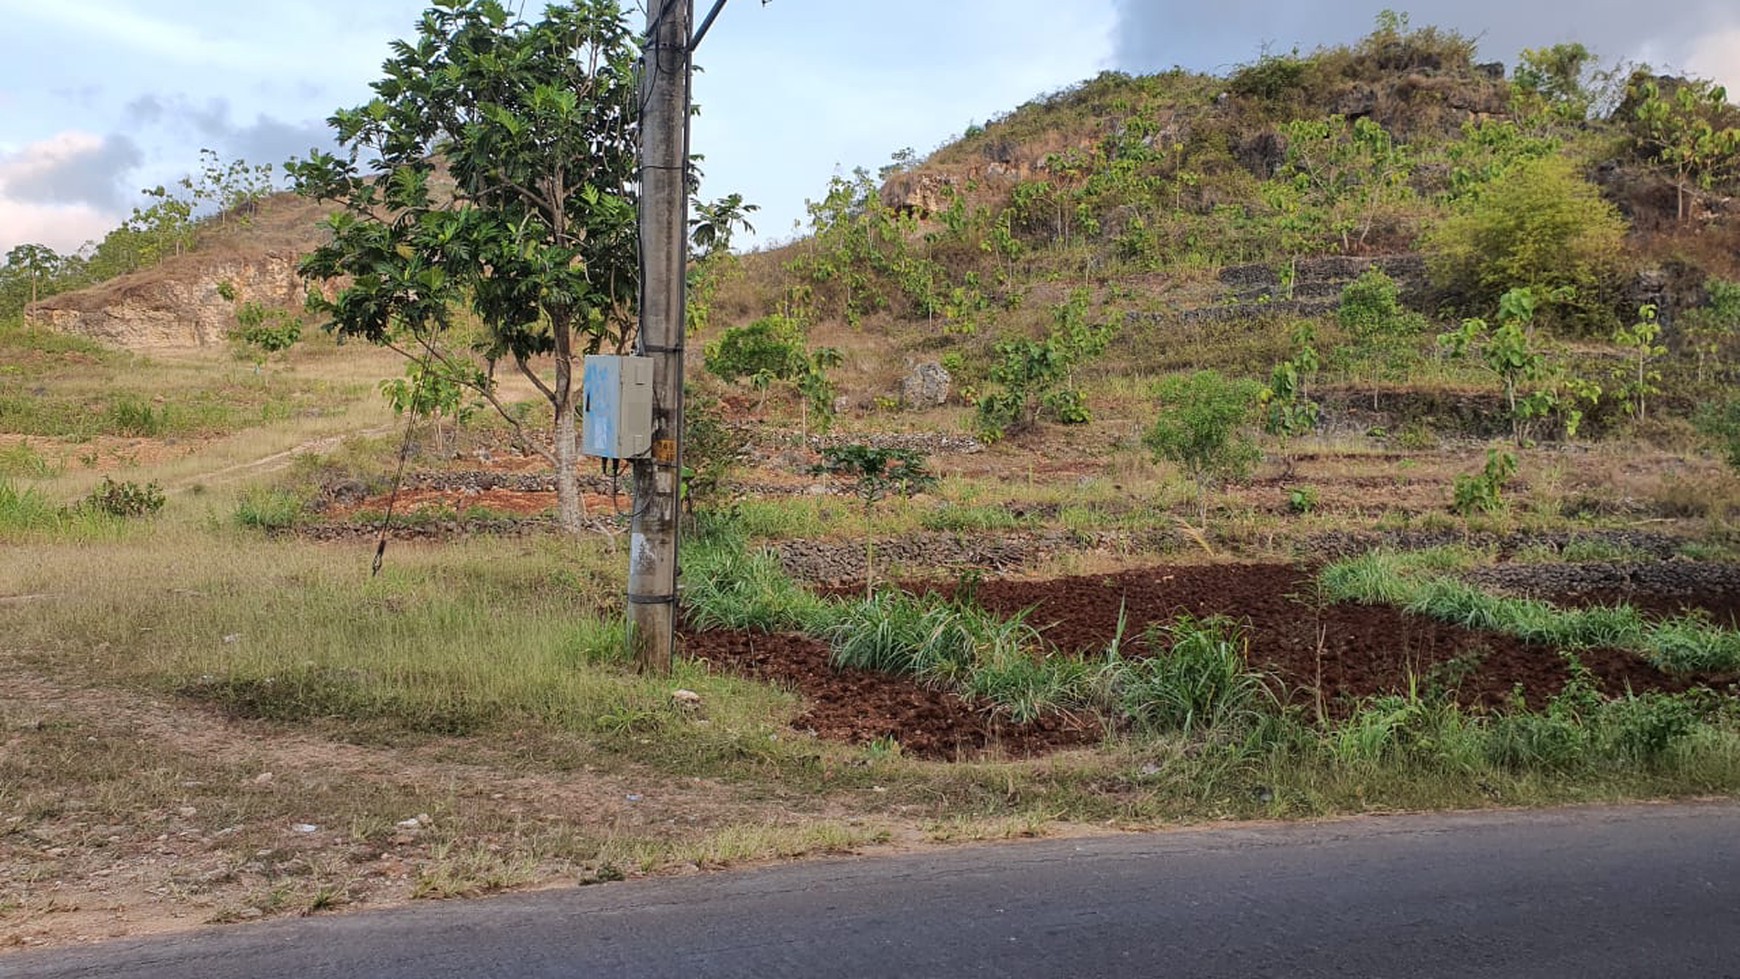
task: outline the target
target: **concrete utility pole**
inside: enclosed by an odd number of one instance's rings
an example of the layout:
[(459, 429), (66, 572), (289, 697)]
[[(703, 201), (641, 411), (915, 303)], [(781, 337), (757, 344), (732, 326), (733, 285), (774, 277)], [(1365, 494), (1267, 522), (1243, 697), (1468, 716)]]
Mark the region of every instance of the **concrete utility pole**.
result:
[(642, 257), (638, 353), (653, 359), (653, 449), (650, 457), (633, 461), (633, 509), (628, 594), (631, 644), (642, 671), (663, 674), (671, 670), (677, 602), (677, 555), (682, 454), (685, 305), (688, 225), (688, 175), (691, 59), (690, 32), (693, 21), (693, 0), (658, 0), (648, 6), (648, 31), (642, 76), (640, 230)]

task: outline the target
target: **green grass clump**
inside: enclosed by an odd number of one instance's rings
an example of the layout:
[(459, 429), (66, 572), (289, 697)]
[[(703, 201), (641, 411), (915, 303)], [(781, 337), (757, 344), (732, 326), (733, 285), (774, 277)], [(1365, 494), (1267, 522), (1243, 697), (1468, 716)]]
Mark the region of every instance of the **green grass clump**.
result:
[(831, 603), (793, 581), (781, 568), (776, 557), (765, 551), (750, 552), (741, 534), (725, 529), (705, 530), (700, 539), (686, 544), (682, 556), (684, 617), (690, 626), (700, 629), (744, 629), (771, 633), (785, 631), (820, 634), (836, 619)]
[(243, 527), (264, 530), (282, 530), (294, 527), (303, 516), (304, 506), (302, 499), (295, 494), (287, 491), (250, 487), (237, 500), (234, 516), (235, 523)]
[(48, 459), (27, 444), (19, 443), (0, 447), (0, 478), (20, 477), (34, 479), (48, 479), (59, 475), (64, 467), (50, 463)]
[(1706, 617), (1693, 615), (1652, 622), (1628, 605), (1565, 610), (1544, 601), (1492, 595), (1440, 571), (1465, 568), (1468, 557), (1429, 552), (1403, 555), (1374, 553), (1332, 564), (1321, 571), (1319, 580), (1330, 600), (1392, 605), (1472, 630), (1498, 632), (1566, 650), (1605, 647), (1631, 650), (1647, 657), (1653, 665), (1670, 672), (1729, 671), (1740, 669), (1740, 633), (1715, 626)]
[(1185, 614), (1170, 624), (1154, 626), (1146, 639), (1153, 652), (1149, 658), (1124, 663), (1117, 684), (1121, 691), (1121, 708), (1129, 718), (1150, 731), (1176, 731), (1186, 735), (1250, 724), (1258, 713), (1275, 706), (1265, 677), (1249, 668), (1248, 640), (1235, 622), (1222, 616), (1199, 619)]

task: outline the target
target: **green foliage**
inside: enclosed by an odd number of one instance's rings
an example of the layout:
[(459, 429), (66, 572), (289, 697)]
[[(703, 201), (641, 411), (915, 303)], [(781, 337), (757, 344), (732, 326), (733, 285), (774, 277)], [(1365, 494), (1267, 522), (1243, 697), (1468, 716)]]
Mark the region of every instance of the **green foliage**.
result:
[(717, 253), (729, 253), (732, 238), (738, 230), (754, 233), (754, 228), (747, 217), (760, 209), (758, 205), (746, 203), (741, 193), (733, 193), (714, 202), (695, 204), (695, 215), (690, 221), (690, 237), (699, 261), (705, 261)]
[(237, 502), (233, 517), (239, 526), (258, 530), (275, 531), (290, 529), (301, 520), (303, 513), (303, 501), (295, 494), (287, 491), (253, 487), (243, 493)]
[(1242, 66), (1230, 76), (1228, 89), (1235, 94), (1271, 102), (1279, 101), (1297, 92), (1304, 86), (1312, 63), (1295, 52), (1285, 55), (1265, 54), (1253, 63)]
[[(584, 0), (546, 7), (538, 21), (517, 21), (498, 0), (444, 0), (423, 15), (413, 41), (396, 43), (370, 103), (336, 112), (331, 119), (343, 156), (318, 152), (287, 167), (300, 195), (341, 205), (327, 224), (332, 238), (300, 263), (304, 278), (341, 285), (333, 300), (311, 290), (309, 308), (328, 317), (337, 332), (404, 351), (433, 346), (454, 321), (453, 307), (469, 304), (488, 336), (477, 352), (490, 362), (509, 357), (550, 402), (554, 424), (545, 453), (557, 470), (561, 517), (568, 530), (579, 530), (580, 500), (575, 480), (576, 358), (608, 347), (622, 353), (632, 338), (638, 279), (636, 122), (640, 96), (636, 34), (615, 0)], [(554, 381), (538, 377), (528, 362), (544, 355), (554, 358)], [(492, 371), (456, 373), (485, 380), (484, 397), (493, 398)]]
[(1454, 479), (1452, 511), (1467, 518), (1477, 512), (1491, 514), (1502, 512), (1506, 506), (1502, 494), (1503, 487), (1516, 475), (1517, 461), (1513, 454), (1494, 450), (1488, 450), (1487, 460), (1481, 473), (1477, 475), (1458, 474)]
[(1740, 283), (1711, 278), (1705, 285), (1710, 300), (1706, 305), (1684, 312), (1679, 321), (1682, 336), (1695, 361), (1695, 378), (1700, 384), (1721, 370), (1727, 363), (1727, 354), (1740, 339)]
[(231, 338), (254, 351), (257, 365), (263, 365), (270, 356), (287, 350), (300, 340), (302, 325), (296, 315), (286, 310), (266, 307), (257, 302), (248, 301), (238, 306), (236, 313), (238, 328), (230, 333)]
[(1263, 430), (1281, 440), (1283, 455), (1291, 440), (1315, 431), (1320, 415), (1320, 406), (1309, 398), (1307, 387), (1309, 380), (1321, 366), (1313, 341), (1313, 331), (1307, 323), (1294, 335), (1300, 349), (1294, 357), (1275, 365), (1269, 384), (1259, 396), (1263, 407)]
[(1620, 384), (1613, 394), (1625, 401), (1628, 412), (1641, 421), (1645, 416), (1647, 398), (1661, 393), (1662, 373), (1652, 365), (1668, 353), (1668, 348), (1659, 342), (1662, 331), (1655, 305), (1644, 305), (1639, 309), (1638, 322), (1630, 327), (1619, 327), (1614, 336), (1615, 342), (1627, 348), (1628, 364), (1612, 368), (1611, 375)]
[(22, 488), (9, 479), (0, 479), (0, 534), (49, 531), (61, 526), (68, 516), (65, 508), (57, 505), (36, 489), (26, 486)]
[(1261, 457), (1261, 451), (1248, 433), (1261, 388), (1252, 381), (1228, 379), (1214, 371), (1200, 371), (1190, 375), (1176, 375), (1166, 379), (1158, 386), (1159, 415), (1142, 440), (1157, 458), (1178, 464), (1197, 487), (1200, 519), (1206, 524), (1208, 491), (1217, 483), (1245, 478)]
[(720, 493), (731, 471), (743, 457), (746, 450), (746, 437), (726, 421), (716, 398), (691, 390), (685, 396), (683, 457), (683, 501), (691, 513), (697, 505), (708, 501)]
[(1540, 293), (1566, 293), (1566, 301), (1558, 306), (1572, 325), (1601, 330), (1613, 315), (1601, 300), (1612, 293), (1627, 225), (1614, 206), (1562, 156), (1547, 156), (1510, 166), (1426, 238), (1435, 278), (1465, 309), (1491, 308), (1506, 292), (1525, 287)]
[(704, 351), (704, 364), (710, 372), (728, 382), (759, 376), (780, 380), (791, 381), (801, 377), (809, 367), (802, 324), (794, 318), (773, 314), (743, 326), (729, 329), (718, 339), (707, 345)]
[(103, 429), (115, 435), (140, 438), (159, 437), (165, 434), (168, 428), (168, 411), (157, 408), (142, 398), (124, 393), (112, 399), (103, 414)]
[(117, 482), (105, 475), (101, 484), (86, 497), (82, 505), (97, 512), (120, 518), (126, 518), (150, 516), (161, 510), (166, 501), (165, 495), (157, 483), (151, 482), (142, 486), (131, 481)]
[(1709, 405), (1700, 411), (1696, 418), (1697, 427), (1710, 441), (1716, 450), (1733, 470), (1740, 474), (1740, 398), (1731, 397), (1722, 403)]
[[(1463, 358), (1476, 351), (1481, 365), (1501, 379), (1514, 440), (1519, 445), (1526, 444), (1536, 422), (1553, 414), (1562, 420), (1568, 438), (1577, 435), (1583, 414), (1581, 404), (1596, 404), (1602, 392), (1598, 384), (1568, 375), (1562, 363), (1549, 355), (1545, 345), (1535, 332), (1535, 320), (1542, 303), (1536, 291), (1517, 288), (1506, 293), (1499, 302), (1499, 323), (1495, 328), (1482, 319), (1466, 319), (1458, 329), (1439, 335), (1438, 342), (1454, 358)], [(1547, 298), (1555, 300), (1565, 298), (1563, 292)]]
[(1666, 93), (1658, 81), (1641, 75), (1633, 80), (1627, 103), (1634, 106), (1631, 132), (1637, 148), (1673, 177), (1677, 192), (1678, 216), (1683, 221), (1689, 217), (1688, 198), (1694, 188), (1709, 189), (1718, 175), (1740, 164), (1740, 129), (1724, 88), (1706, 80), (1681, 81)]
[(854, 493), (862, 502), (867, 513), (873, 504), (891, 492), (909, 497), (935, 486), (936, 477), (925, 465), (924, 456), (915, 450), (895, 448), (879, 448), (861, 444), (847, 444), (827, 447), (822, 451), (823, 461), (815, 467), (816, 472), (848, 480), (852, 484)]
[(1266, 678), (1249, 667), (1249, 642), (1239, 625), (1226, 617), (1196, 618), (1186, 615), (1169, 624), (1155, 626), (1146, 637), (1152, 655), (1128, 664), (1120, 683), (1123, 712), (1145, 729), (1158, 732), (1179, 732), (1185, 735), (1249, 727), (1264, 706), (1274, 706)]
[(782, 315), (772, 315), (743, 326), (729, 329), (717, 340), (705, 347), (704, 356), (707, 370), (728, 382), (747, 379), (752, 385), (765, 392), (777, 381), (794, 385), (804, 407), (806, 434), (812, 417), (820, 430), (825, 431), (833, 420), (835, 388), (827, 373), (842, 363), (842, 353), (828, 346), (808, 351), (802, 324), (794, 318)]
[(1519, 96), (1567, 122), (1578, 122), (1587, 118), (1594, 101), (1591, 89), (1591, 75), (1596, 62), (1594, 54), (1582, 43), (1560, 43), (1546, 48), (1524, 50), (1514, 74), (1514, 84)]
[(1065, 424), (1084, 424), (1092, 419), (1082, 393), (1075, 383), (1075, 369), (1103, 353), (1115, 334), (1115, 321), (1089, 324), (1087, 314), (1089, 296), (1086, 290), (1075, 290), (1067, 301), (1053, 308), (1053, 327), (1043, 341), (1018, 338), (1001, 339), (993, 348), (995, 360), (987, 376), (998, 387), (980, 396), (975, 423), (981, 436), (992, 442), (1031, 429), (1043, 415)]
[(1294, 229), (1307, 233), (1301, 243), (1310, 242), (1312, 230), (1336, 242), (1344, 253), (1357, 253), (1366, 245), (1378, 216), (1387, 208), (1407, 202), (1414, 195), (1409, 185), (1414, 163), (1407, 148), (1398, 144), (1382, 126), (1367, 117), (1350, 121), (1334, 115), (1327, 120), (1301, 119), (1282, 125), (1280, 132), (1286, 143), (1286, 162), (1278, 176), (1297, 197), (1298, 205), (1290, 208), (1283, 198), (1271, 198), (1270, 205), (1293, 211), (1306, 223)]
[(776, 557), (764, 551), (749, 551), (740, 533), (726, 521), (717, 518), (703, 520), (702, 534), (686, 541), (682, 555), (684, 621), (693, 628), (747, 630), (766, 632), (797, 631), (815, 634), (826, 629), (837, 617), (833, 604), (793, 581), (785, 574)]
[(471, 366), (442, 357), (431, 356), (407, 363), (404, 377), (380, 381), (379, 389), (396, 415), (429, 419), (436, 437), (438, 450), (442, 447), (444, 420), (454, 434), (474, 416), (479, 406), (476, 393), (488, 384)]
[(1552, 136), (1525, 130), (1513, 120), (1485, 120), (1464, 124), (1462, 138), (1446, 147), (1445, 154), (1451, 167), (1450, 186), (1446, 199), (1451, 205), (1465, 205), (1481, 196), (1497, 181), (1520, 167), (1558, 154), (1563, 148), (1562, 141)]
[(1325, 595), (1329, 600), (1389, 604), (1473, 630), (1504, 633), (1528, 641), (1570, 650), (1599, 647), (1630, 649), (1643, 655), (1659, 668), (1673, 672), (1703, 671), (1722, 672), (1740, 668), (1740, 632), (1719, 628), (1697, 615), (1652, 622), (1628, 605), (1563, 610), (1540, 600), (1493, 596), (1445, 572), (1467, 565), (1463, 556), (1430, 551), (1403, 555), (1374, 553), (1328, 565), (1318, 576)]
[(1427, 325), (1425, 317), (1406, 308), (1401, 302), (1399, 285), (1381, 269), (1373, 267), (1343, 289), (1336, 319), (1351, 343), (1336, 352), (1336, 358), (1347, 371), (1364, 370), (1374, 382), (1402, 374), (1417, 357), (1418, 340)]
[(1306, 486), (1292, 488), (1288, 495), (1288, 507), (1291, 512), (1298, 515), (1308, 515), (1316, 510), (1319, 500), (1319, 493), (1315, 488)]

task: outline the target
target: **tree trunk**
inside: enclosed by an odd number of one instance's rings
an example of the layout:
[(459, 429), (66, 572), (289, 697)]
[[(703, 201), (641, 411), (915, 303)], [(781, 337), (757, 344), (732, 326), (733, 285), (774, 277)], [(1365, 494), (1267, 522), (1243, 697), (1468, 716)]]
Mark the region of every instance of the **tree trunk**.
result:
[(558, 327), (555, 331), (557, 339), (556, 374), (553, 398), (556, 472), (559, 524), (565, 532), (577, 536), (582, 530), (585, 513), (576, 472), (578, 440), (577, 435), (571, 345), (567, 330)]

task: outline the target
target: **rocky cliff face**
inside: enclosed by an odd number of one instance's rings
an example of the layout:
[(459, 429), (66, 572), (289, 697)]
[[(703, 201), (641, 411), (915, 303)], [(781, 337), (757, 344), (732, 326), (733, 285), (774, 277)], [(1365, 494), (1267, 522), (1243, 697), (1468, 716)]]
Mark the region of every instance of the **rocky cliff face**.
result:
[[(267, 253), (245, 257), (185, 256), (152, 269), (117, 278), (94, 288), (54, 297), (26, 309), (28, 323), (136, 351), (198, 348), (222, 345), (235, 325), (237, 305), (251, 301), (270, 306), (300, 308), (304, 287), (295, 270), (299, 256), (291, 253)], [(233, 290), (234, 300), (225, 298), (220, 289), (226, 281)]]

